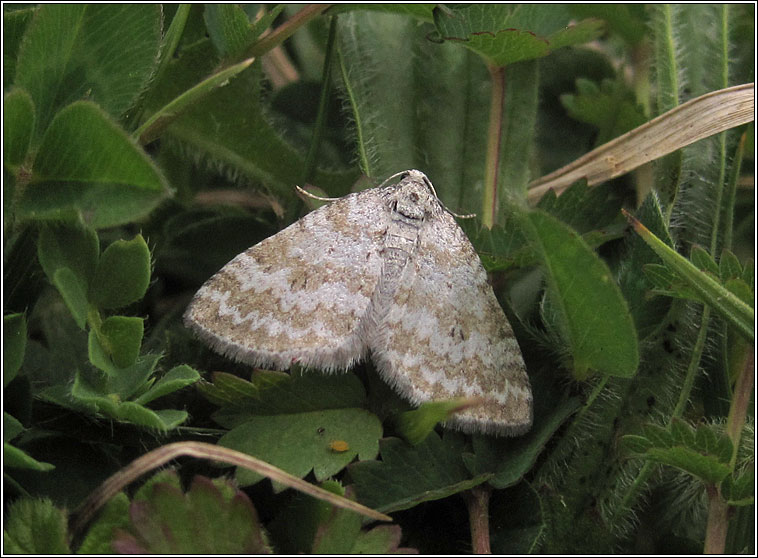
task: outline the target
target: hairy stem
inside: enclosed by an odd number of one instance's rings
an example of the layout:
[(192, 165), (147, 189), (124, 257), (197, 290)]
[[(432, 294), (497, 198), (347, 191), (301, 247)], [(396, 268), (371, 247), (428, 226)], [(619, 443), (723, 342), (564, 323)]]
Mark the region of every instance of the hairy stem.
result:
[(733, 444), (733, 451), (730, 463), (731, 469), (735, 466), (740, 439), (754, 385), (754, 354), (751, 346), (748, 356), (737, 380), (735, 388), (731, 402), (729, 414), (727, 419), (726, 432)]
[(370, 167), (370, 158), (366, 146), (366, 136), (364, 122), (362, 118), (362, 113), (358, 109), (357, 95), (353, 88), (350, 80), (347, 74), (347, 68), (344, 58), (340, 49), (337, 51), (341, 74), (345, 92), (352, 111), (355, 122), (354, 126), (356, 135), (356, 146), (359, 166), (366, 176), (374, 176)]
[(485, 227), (490, 228), (496, 223), (498, 205), (498, 184), (500, 149), (503, 127), (505, 87), (505, 67), (488, 66), (491, 77), (491, 101), (488, 132), (484, 179), (482, 220)]
[(704, 548), (704, 554), (723, 554), (725, 548), (728, 525), (728, 505), (723, 499), (717, 487), (713, 485), (707, 485), (707, 490), (709, 505)]
[(489, 501), (492, 488), (485, 484), (473, 488), (462, 493), (467, 505), (471, 532), (472, 544), (472, 550), (474, 554), (491, 554), (489, 526)]

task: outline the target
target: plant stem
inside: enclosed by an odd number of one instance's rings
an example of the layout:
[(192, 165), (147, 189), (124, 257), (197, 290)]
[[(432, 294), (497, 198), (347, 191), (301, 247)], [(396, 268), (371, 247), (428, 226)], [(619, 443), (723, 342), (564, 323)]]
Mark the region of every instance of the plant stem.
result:
[(472, 550), (474, 554), (491, 554), (489, 526), (489, 501), (492, 488), (485, 484), (473, 488), (462, 493), (467, 505), (471, 532), (472, 544)]
[(484, 180), (482, 223), (488, 228), (492, 228), (496, 221), (498, 206), (498, 182), (500, 149), (503, 126), (505, 91), (505, 67), (488, 66), (491, 78), (491, 101), (488, 132)]
[(365, 175), (369, 177), (373, 177), (373, 172), (371, 168), (371, 160), (366, 147), (366, 136), (364, 132), (364, 123), (362, 119), (362, 113), (358, 109), (357, 97), (348, 76), (344, 58), (340, 49), (338, 49), (337, 54), (340, 66), (341, 75), (344, 88), (349, 103), (350, 103), (354, 120), (354, 126), (356, 137), (356, 146), (359, 166)]
[(307, 6), (289, 19), (275, 30), (252, 45), (242, 58), (258, 57), (272, 49), (281, 43), (293, 34), (301, 27), (330, 7), (330, 4), (312, 4)]
[(725, 548), (728, 525), (727, 518), (728, 510), (728, 506), (721, 496), (720, 492), (716, 486), (709, 484), (706, 488), (709, 501), (709, 505), (704, 548), (704, 554), (723, 554)]
[(737, 380), (732, 398), (731, 404), (726, 426), (726, 432), (733, 444), (733, 452), (730, 462), (730, 466), (733, 470), (736, 463), (737, 453), (748, 407), (753, 390), (754, 380), (754, 356), (752, 347)]

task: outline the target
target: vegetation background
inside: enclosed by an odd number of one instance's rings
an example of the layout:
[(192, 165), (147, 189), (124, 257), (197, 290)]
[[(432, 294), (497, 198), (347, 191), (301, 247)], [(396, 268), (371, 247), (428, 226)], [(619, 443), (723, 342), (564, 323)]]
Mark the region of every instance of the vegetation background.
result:
[[(755, 552), (753, 365), (754, 146), (752, 125), (730, 129), (671, 152), (650, 148), (649, 164), (608, 180), (587, 180), (535, 195), (530, 182), (697, 97), (754, 80), (754, 5), (735, 5), (163, 5), (4, 5), (4, 224), (4, 551), (41, 554), (60, 552), (371, 552), (626, 553)], [(434, 427), (451, 408), (434, 404), (414, 411), (378, 379), (368, 362), (342, 375), (251, 370), (211, 354), (180, 323), (184, 308), (201, 283), (239, 252), (280, 230), (307, 211), (293, 187), (306, 184), (329, 196), (340, 196), (408, 168), (423, 169), (451, 210), (478, 216), (461, 222), (480, 254), (522, 347), (535, 397), (535, 423), (530, 433), (515, 439), (468, 436)], [(134, 466), (145, 474), (176, 455), (190, 454), (208, 459), (181, 459), (140, 486), (120, 473), (110, 486), (116, 493), (90, 523), (81, 506), (108, 477), (144, 454), (162, 456)], [(296, 491), (279, 469), (391, 516), (392, 524), (367, 523), (358, 515)], [(231, 469), (207, 446), (239, 450), (279, 468)], [(623, 136), (620, 152), (640, 150)], [(678, 129), (664, 119), (664, 135)]]

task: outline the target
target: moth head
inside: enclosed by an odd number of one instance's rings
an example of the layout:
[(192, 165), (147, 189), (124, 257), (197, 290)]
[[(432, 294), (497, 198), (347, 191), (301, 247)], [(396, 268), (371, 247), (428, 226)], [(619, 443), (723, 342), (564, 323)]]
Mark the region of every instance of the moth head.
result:
[(392, 202), (393, 209), (406, 217), (413, 219), (423, 219), (434, 210), (439, 208), (441, 204), (437, 196), (433, 186), (424, 173), (417, 170), (408, 170), (401, 174), (401, 180), (396, 186), (394, 198)]

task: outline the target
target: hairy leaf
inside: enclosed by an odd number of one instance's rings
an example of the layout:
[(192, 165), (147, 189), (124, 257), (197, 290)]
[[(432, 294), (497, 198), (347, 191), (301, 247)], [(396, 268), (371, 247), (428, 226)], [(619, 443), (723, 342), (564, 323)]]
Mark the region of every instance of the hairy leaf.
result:
[(36, 500), (25, 498), (17, 501), (10, 505), (3, 541), (4, 552), (15, 554), (33, 554), (37, 555), (52, 554), (71, 554), (67, 542), (67, 534), (66, 519), (64, 513), (55, 507), (50, 500)]
[(18, 208), (20, 216), (29, 219), (67, 219), (80, 218), (97, 228), (119, 225), (145, 216), (162, 200), (169, 195), (170, 190), (162, 174), (150, 158), (129, 139), (125, 133), (94, 102), (80, 101), (67, 106), (58, 112), (44, 135), (33, 165), (31, 180), (22, 193)]
[[(373, 458), (378, 452), (378, 441), (382, 431), (381, 424), (376, 416), (362, 409), (346, 408), (291, 414), (282, 414), (254, 417), (234, 428), (219, 440), (220, 445), (244, 452), (259, 458), (302, 478), (312, 470), (318, 480), (322, 480), (340, 471), (357, 456), (363, 460)], [(249, 485), (260, 481), (265, 477), (248, 470), (238, 469), (237, 478), (242, 485)], [(348, 448), (344, 451), (335, 451), (331, 444), (334, 440), (347, 441)]]

